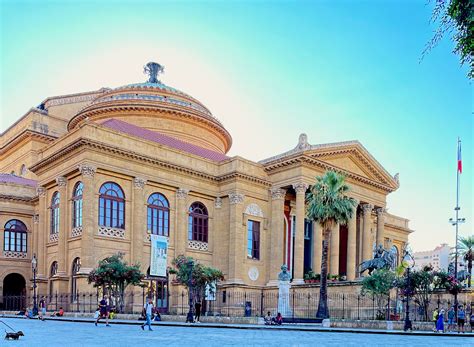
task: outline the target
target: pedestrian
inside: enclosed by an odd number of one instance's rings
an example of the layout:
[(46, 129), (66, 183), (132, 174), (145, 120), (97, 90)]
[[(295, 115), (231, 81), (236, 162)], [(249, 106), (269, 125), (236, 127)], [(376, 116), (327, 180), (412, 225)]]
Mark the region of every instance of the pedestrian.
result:
[(464, 332), (464, 327), (466, 315), (464, 310), (464, 306), (463, 305), (459, 305), (458, 308), (457, 320), (458, 328), (458, 333), (462, 332), (463, 334)]
[(471, 309), (470, 319), (470, 323), (471, 333), (472, 333), (474, 329), (474, 310), (472, 307)]
[(42, 296), (39, 302), (39, 306), (40, 310), (39, 319), (44, 320), (46, 315), (46, 301), (44, 296)]
[(448, 320), (448, 325), (447, 330), (449, 331), (453, 331), (455, 327), (455, 313), (454, 306), (451, 306), (447, 314)]
[(105, 318), (106, 320), (106, 326), (109, 327), (110, 327), (109, 322), (109, 307), (107, 299), (107, 295), (104, 295), (102, 299), (99, 303), (99, 316), (96, 320), (95, 322), (95, 326), (97, 326), (100, 319)]
[(264, 318), (264, 324), (267, 325), (271, 325), (273, 320), (273, 316), (272, 318), (271, 313), (272, 312), (268, 311), (266, 316)]
[(144, 328), (147, 324), (148, 326), (148, 330), (151, 331), (152, 331), (151, 324), (151, 320), (153, 309), (153, 302), (151, 298), (150, 298), (148, 302), (145, 304), (143, 309), (146, 319), (145, 324), (144, 322), (141, 326), (141, 329), (144, 330)]
[(200, 300), (196, 300), (195, 307), (195, 318), (196, 322), (200, 323), (201, 309), (201, 304)]
[(432, 320), (434, 324), (434, 329), (433, 331), (437, 332), (437, 322), (439, 314), (438, 309), (439, 308), (435, 308), (434, 312), (433, 310)]
[(437, 320), (436, 329), (437, 332), (440, 332), (444, 333), (444, 317), (445, 311), (443, 308), (440, 312), (440, 313)]
[(273, 320), (274, 324), (278, 325), (282, 325), (283, 321), (283, 318), (280, 312), (278, 312), (276, 317)]

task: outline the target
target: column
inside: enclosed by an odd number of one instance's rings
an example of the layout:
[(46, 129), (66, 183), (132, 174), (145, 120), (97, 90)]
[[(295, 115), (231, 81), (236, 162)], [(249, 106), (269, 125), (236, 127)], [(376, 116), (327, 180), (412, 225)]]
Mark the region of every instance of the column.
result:
[(351, 281), (355, 279), (356, 275), (356, 254), (357, 254), (356, 250), (357, 244), (356, 240), (357, 232), (357, 206), (359, 202), (358, 201), (354, 209), (352, 216), (348, 222), (348, 231), (347, 254), (347, 280)]
[(187, 208), (186, 204), (189, 191), (188, 189), (178, 188), (176, 195), (177, 199), (176, 224), (175, 250), (175, 257), (180, 255), (184, 255), (187, 247), (187, 227), (188, 223), (187, 212)]
[(278, 276), (281, 266), (286, 262), (283, 242), (284, 230), (284, 206), (286, 190), (279, 188), (273, 188), (270, 190), (271, 200), (271, 225), (270, 236), (268, 245), (270, 246), (269, 268), (267, 276), (268, 278), (268, 285), (278, 285)]
[(371, 221), (371, 212), (374, 207), (370, 204), (363, 204), (363, 228), (362, 243), (363, 241), (362, 248), (362, 261), (372, 259), (373, 255), (372, 254), (371, 229), (370, 231)]
[(319, 273), (321, 272), (321, 268), (322, 246), (322, 229), (321, 225), (317, 222), (313, 222), (313, 252), (312, 269), (314, 273)]
[(65, 276), (67, 273), (67, 257), (66, 253), (67, 245), (67, 241), (70, 230), (68, 230), (68, 215), (67, 215), (69, 196), (68, 198), (67, 183), (67, 179), (61, 176), (56, 178), (56, 182), (58, 186), (58, 190), (60, 195), (59, 210), (59, 224), (58, 247), (58, 276)]
[(293, 283), (297, 284), (300, 283), (304, 283), (304, 230), (305, 208), (305, 194), (308, 187), (308, 184), (301, 182), (292, 185), (296, 193), (296, 220), (295, 227), (294, 264), (294, 277)]
[[(243, 283), (239, 270), (241, 269), (243, 260), (246, 255), (244, 248), (246, 243), (242, 234), (243, 226), (242, 224), (244, 195), (237, 192), (233, 192), (229, 194), (229, 258), (228, 283)], [(242, 245), (243, 241), (245, 245)]]
[[(32, 242), (33, 248), (32, 246), (32, 251), (29, 251), (31, 259), (35, 253), (38, 259), (39, 250), (38, 252), (39, 235), (39, 214), (35, 213), (32, 218), (33, 222), (33, 230), (29, 239), (28, 243)], [(30, 249), (30, 245), (28, 244), (27, 246), (29, 250)]]
[(132, 244), (131, 248), (132, 260), (133, 264), (139, 264), (144, 265), (143, 248), (144, 238), (146, 234), (147, 223), (146, 208), (146, 199), (144, 195), (144, 188), (147, 182), (144, 178), (135, 177), (133, 181), (134, 190), (133, 193), (133, 208), (132, 233), (131, 238)]
[(82, 175), (81, 179), (83, 184), (83, 190), (82, 197), (83, 205), (82, 224), (81, 247), (81, 265), (79, 273), (84, 274), (89, 274), (92, 269), (97, 265), (94, 256), (94, 236), (97, 232), (98, 224), (98, 214), (96, 211), (95, 207), (98, 203), (97, 201), (94, 181), (94, 177), (96, 170), (96, 168), (92, 166), (83, 164), (79, 166), (79, 170)]
[(329, 271), (330, 275), (339, 275), (339, 254), (340, 238), (339, 225), (337, 222), (332, 229), (331, 231), (330, 238), (330, 261), (329, 263), (330, 267)]
[(377, 208), (376, 213), (377, 211), (377, 224), (376, 245), (377, 248), (380, 244), (383, 247), (385, 247), (384, 240), (385, 236), (384, 233), (385, 213), (386, 210), (382, 207), (381, 208)]
[(39, 213), (38, 234), (36, 235), (37, 241), (37, 247), (38, 269), (38, 278), (46, 278), (48, 273), (48, 267), (46, 254), (46, 244), (45, 240), (49, 233), (47, 229), (47, 222), (46, 224), (47, 216), (46, 188), (39, 186), (41, 187), (37, 187), (37, 193), (39, 201)]

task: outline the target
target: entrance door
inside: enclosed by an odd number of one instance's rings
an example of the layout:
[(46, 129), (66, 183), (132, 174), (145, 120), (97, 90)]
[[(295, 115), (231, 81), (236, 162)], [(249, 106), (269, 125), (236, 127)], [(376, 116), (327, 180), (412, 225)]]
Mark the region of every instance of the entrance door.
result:
[(4, 278), (3, 285), (3, 310), (19, 310), (25, 308), (26, 302), (26, 282), (23, 276), (17, 273), (11, 273)]
[(149, 282), (148, 290), (147, 293), (147, 297), (152, 298), (155, 306), (160, 313), (167, 313), (168, 311), (169, 300), (168, 285), (168, 277), (154, 277), (149, 275), (149, 268), (147, 274), (147, 278), (146, 278)]

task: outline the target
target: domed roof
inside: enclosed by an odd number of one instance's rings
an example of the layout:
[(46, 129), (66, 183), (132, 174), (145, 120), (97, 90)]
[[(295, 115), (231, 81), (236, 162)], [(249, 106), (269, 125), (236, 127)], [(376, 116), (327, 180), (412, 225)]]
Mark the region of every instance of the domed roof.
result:
[(86, 119), (95, 120), (104, 120), (112, 118), (123, 120), (150, 130), (154, 130), (203, 147), (225, 153), (230, 149), (232, 138), (219, 120), (199, 101), (187, 94), (166, 85), (157, 79), (157, 74), (163, 71), (163, 67), (156, 63), (149, 63), (145, 66), (145, 70), (150, 76), (147, 82), (129, 84), (111, 90), (101, 95), (80, 111), (69, 121), (68, 128), (70, 130), (75, 128)]

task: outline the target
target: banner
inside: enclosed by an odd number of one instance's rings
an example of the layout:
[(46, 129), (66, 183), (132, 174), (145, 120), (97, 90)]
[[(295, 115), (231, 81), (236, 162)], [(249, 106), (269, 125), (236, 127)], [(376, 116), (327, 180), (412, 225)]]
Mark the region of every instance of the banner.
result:
[(154, 276), (167, 277), (167, 253), (168, 241), (167, 237), (159, 235), (151, 234), (151, 248), (150, 271), (150, 275)]

